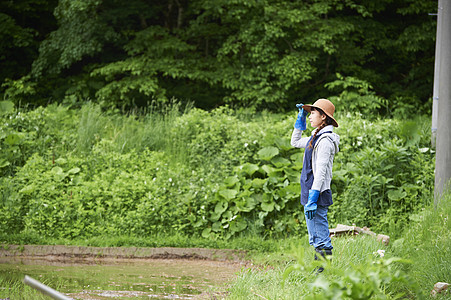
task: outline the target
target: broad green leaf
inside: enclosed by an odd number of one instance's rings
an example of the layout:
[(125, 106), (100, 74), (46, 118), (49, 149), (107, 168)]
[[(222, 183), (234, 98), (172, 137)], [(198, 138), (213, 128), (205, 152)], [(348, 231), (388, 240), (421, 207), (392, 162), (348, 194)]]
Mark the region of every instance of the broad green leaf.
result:
[(3, 168), (11, 164), (10, 163), (10, 162), (4, 159), (1, 159), (0, 162), (0, 168)]
[(276, 169), (268, 165), (264, 165), (263, 167), (262, 165), (262, 169), (267, 173), (265, 174), (269, 175), (275, 172)]
[(243, 165), (242, 168), (243, 171), (250, 176), (252, 176), (257, 170), (258, 172), (259, 166), (254, 164), (253, 164), (247, 163)]
[(231, 211), (232, 210), (228, 210), (224, 212), (222, 216), (223, 217), (222, 221), (223, 223), (230, 222), (228, 221), (232, 218), (233, 214)]
[(79, 173), (81, 169), (77, 167), (73, 168), (68, 171), (68, 174), (75, 174)]
[(205, 222), (206, 221), (201, 218), (198, 219), (198, 220), (193, 223), (193, 227), (195, 228), (202, 227), (204, 224)]
[(339, 180), (344, 180), (342, 181), (346, 180), (346, 176), (348, 172), (349, 171), (345, 169), (342, 169), (338, 170), (334, 170), (333, 173), (333, 178)]
[(296, 194), (300, 194), (301, 190), (300, 184), (298, 183), (290, 183), (289, 185), (284, 188), (284, 190), (286, 190), (288, 192)]
[(18, 145), (23, 139), (23, 134), (19, 134), (11, 133), (13, 134), (9, 134), (5, 139), (4, 142), (11, 146)]
[(286, 167), (284, 166), (288, 166), (292, 163), (290, 161), (282, 157), (274, 157), (271, 161), (277, 168)]
[(212, 224), (212, 230), (216, 232), (222, 231), (222, 226), (221, 222), (216, 222)]
[(213, 222), (218, 221), (221, 216), (221, 213), (212, 212), (209, 219)]
[(262, 160), (270, 161), (272, 158), (279, 154), (279, 152), (278, 148), (274, 147), (270, 146), (272, 147), (266, 147), (257, 152), (259, 158)]
[(236, 197), (236, 198), (241, 197), (246, 197), (250, 196), (255, 192), (248, 189), (251, 186), (247, 186), (246, 189), (242, 190)]
[(268, 182), (272, 184), (276, 184), (279, 183), (282, 178), (274, 176), (271, 175), (275, 175), (274, 171), (268, 178)]
[(230, 224), (230, 230), (233, 232), (240, 232), (247, 228), (247, 223), (242, 217), (238, 215)]
[(52, 172), (55, 174), (62, 174), (64, 173), (62, 168), (60, 167), (56, 167), (58, 166), (52, 168)]
[(256, 201), (255, 199), (251, 197), (248, 197), (244, 200), (246, 200), (246, 206), (250, 207), (254, 207), (256, 205)]
[(256, 204), (261, 203), (259, 202), (263, 202), (263, 194), (259, 193), (257, 193), (251, 196), (254, 200)]
[(275, 209), (274, 208), (275, 203), (273, 202), (262, 202), (261, 204), (262, 210), (267, 212), (271, 212)]
[(239, 191), (232, 189), (223, 189), (219, 191), (219, 194), (223, 197), (228, 200), (234, 199)]
[(393, 201), (398, 201), (406, 197), (407, 193), (403, 191), (401, 190), (403, 189), (395, 189), (397, 190), (392, 190), (388, 191), (388, 198)]
[(67, 160), (64, 158), (59, 158), (55, 160), (55, 164), (56, 163), (59, 165), (63, 165), (67, 163)]
[(19, 193), (25, 194), (29, 194), (33, 192), (34, 190), (34, 186), (32, 185), (28, 185), (26, 186), (19, 191)]
[(247, 197), (235, 202), (238, 210), (239, 211), (249, 212), (253, 210), (255, 208), (256, 204), (256, 202), (254, 198), (251, 197)]
[(220, 201), (222, 202), (218, 202), (215, 207), (215, 213), (220, 215), (221, 214), (225, 211), (226, 211), (227, 207), (228, 207), (228, 203), (225, 201)]
[(299, 150), (299, 152), (297, 152), (294, 154), (290, 156), (290, 159), (294, 162), (298, 162), (302, 163), (303, 156), (303, 152), (302, 154)]
[(14, 103), (6, 100), (7, 101), (0, 101), (0, 114), (4, 114), (9, 113), (14, 111)]
[(293, 146), (291, 146), (290, 140), (286, 138), (279, 138), (281, 137), (275, 139), (275, 141), (276, 145), (281, 149), (286, 151), (289, 150), (293, 149)]
[(238, 181), (239, 183), (239, 179), (235, 176), (231, 176), (229, 177), (224, 180), (224, 184), (228, 187), (233, 187)]
[(202, 237), (207, 238), (211, 237), (210, 236), (211, 230), (211, 228), (205, 228), (202, 232)]
[(298, 171), (300, 170), (296, 170), (291, 168), (284, 168), (284, 173), (291, 176), (300, 176), (301, 172)]
[(266, 179), (256, 178), (252, 180), (252, 187), (254, 187), (256, 189), (261, 189), (266, 182), (267, 181)]

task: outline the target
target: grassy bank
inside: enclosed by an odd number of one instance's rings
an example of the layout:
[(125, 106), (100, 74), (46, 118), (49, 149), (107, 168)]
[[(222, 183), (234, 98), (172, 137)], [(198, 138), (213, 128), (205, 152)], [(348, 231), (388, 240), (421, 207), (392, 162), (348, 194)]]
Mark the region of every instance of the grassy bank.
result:
[(247, 250), (251, 252), (271, 253), (279, 250), (282, 245), (288, 244), (293, 240), (298, 239), (294, 237), (285, 239), (264, 239), (258, 236), (252, 235), (244, 235), (235, 237), (228, 240), (220, 239), (214, 240), (201, 237), (182, 235), (175, 233), (171, 235), (163, 234), (143, 237), (131, 236), (99, 236), (82, 239), (53, 238), (43, 237), (33, 233), (8, 234), (4, 232), (0, 234), (0, 243), (10, 245), (56, 245), (79, 246), (106, 247), (168, 247), (191, 248), (199, 247), (202, 248)]
[[(449, 219), (451, 212), (451, 194), (446, 194), (438, 208), (430, 206), (423, 210), (421, 214), (413, 216), (414, 221), (409, 228), (403, 230), (400, 238), (385, 246), (369, 236), (340, 237), (333, 240), (334, 249), (331, 261), (318, 263), (313, 260), (314, 253), (305, 238), (295, 242), (291, 240), (291, 246), (271, 254), (257, 256), (256, 261), (265, 266), (243, 271), (230, 289), (230, 299), (397, 299), (427, 299), (436, 282), (451, 282), (451, 223)], [(322, 265), (327, 269), (317, 277), (314, 268)], [(451, 299), (451, 293), (439, 295), (437, 299)]]

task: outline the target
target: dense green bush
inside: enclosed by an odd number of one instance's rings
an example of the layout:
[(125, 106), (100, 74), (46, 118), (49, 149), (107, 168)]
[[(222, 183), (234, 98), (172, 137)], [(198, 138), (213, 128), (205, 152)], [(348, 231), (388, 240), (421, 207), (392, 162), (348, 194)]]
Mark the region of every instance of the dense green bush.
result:
[[(11, 233), (34, 232), (55, 238), (62, 237), (68, 238), (126, 234), (144, 236), (158, 232), (167, 233), (175, 232), (211, 238), (227, 238), (245, 233), (267, 236), (301, 235), (306, 233), (302, 208), (299, 202), (300, 187), (299, 181), (302, 164), (302, 151), (291, 147), (290, 140), (295, 114), (281, 115), (262, 113), (256, 115), (223, 107), (209, 112), (197, 109), (182, 108), (178, 103), (160, 109), (153, 108), (145, 112), (125, 115), (112, 111), (102, 111), (97, 105), (85, 104), (80, 109), (54, 105), (29, 111), (7, 111), (1, 115), (0, 132), (1, 162), (0, 229)], [(331, 226), (341, 223), (369, 226), (376, 230), (386, 232), (409, 223), (409, 215), (420, 210), (432, 198), (434, 153), (429, 148), (429, 118), (419, 118), (414, 121), (404, 121), (396, 119), (368, 120), (358, 115), (342, 115), (337, 133), (341, 135), (341, 150), (335, 158), (333, 188), (335, 204), (330, 209)]]
[(356, 117), (351, 117), (348, 122), (341, 122), (342, 126), (336, 131), (342, 136), (341, 145), (341, 151), (335, 158), (333, 189), (336, 193), (335, 205), (331, 207), (332, 220), (343, 223), (355, 223), (361, 226), (367, 225), (377, 227), (374, 229), (386, 231), (399, 225), (405, 225), (408, 220), (409, 214), (428, 204), (432, 196), (434, 176), (434, 151), (430, 149), (430, 128), (428, 118), (418, 118), (413, 121), (405, 121), (397, 119), (389, 119), (373, 121), (369, 121)]

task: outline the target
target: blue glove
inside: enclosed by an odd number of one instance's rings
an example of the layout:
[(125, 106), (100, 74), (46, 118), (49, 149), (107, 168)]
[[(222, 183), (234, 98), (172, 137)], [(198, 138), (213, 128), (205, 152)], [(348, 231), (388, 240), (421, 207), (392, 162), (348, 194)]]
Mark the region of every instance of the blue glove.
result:
[(296, 122), (294, 126), (297, 129), (302, 130), (306, 130), (306, 117), (308, 113), (307, 111), (306, 111), (302, 108), (303, 104), (296, 104), (296, 106), (299, 110), (298, 116)]
[(320, 193), (320, 191), (311, 189), (309, 192), (308, 201), (304, 208), (305, 214), (308, 219), (313, 219), (316, 213), (317, 207), (317, 201), (319, 197)]

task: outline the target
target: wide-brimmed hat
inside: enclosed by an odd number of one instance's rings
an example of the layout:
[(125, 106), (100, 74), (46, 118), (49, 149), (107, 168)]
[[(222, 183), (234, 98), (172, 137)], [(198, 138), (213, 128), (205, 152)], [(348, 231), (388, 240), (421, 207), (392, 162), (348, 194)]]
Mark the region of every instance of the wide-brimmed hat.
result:
[(331, 101), (327, 99), (319, 99), (312, 105), (303, 105), (302, 108), (308, 112), (310, 113), (311, 112), (311, 108), (318, 108), (322, 110), (327, 116), (331, 118), (333, 122), (332, 126), (338, 127), (338, 123), (337, 122), (333, 117), (334, 111), (335, 111), (335, 107)]

